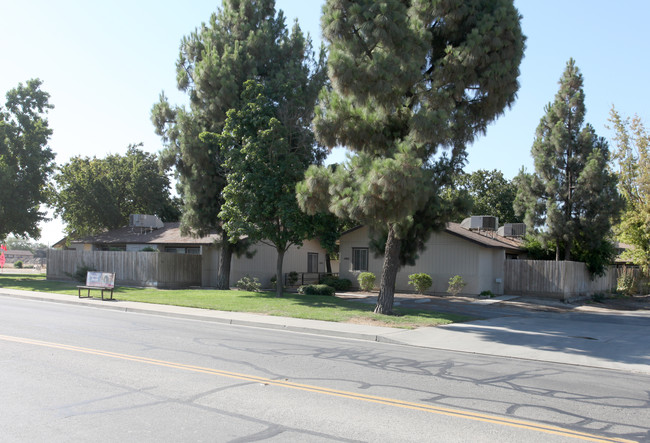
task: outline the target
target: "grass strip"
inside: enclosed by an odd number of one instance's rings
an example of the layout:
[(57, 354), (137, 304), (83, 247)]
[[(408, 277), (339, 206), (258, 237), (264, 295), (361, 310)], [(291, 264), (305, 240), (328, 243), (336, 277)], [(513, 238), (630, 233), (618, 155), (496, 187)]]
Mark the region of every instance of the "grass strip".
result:
[[(119, 300), (181, 306), (226, 311), (255, 313), (268, 315), (338, 322), (360, 323), (411, 329), (419, 327), (436, 326), (472, 320), (470, 317), (425, 310), (394, 308), (396, 316), (386, 316), (373, 313), (374, 305), (356, 301), (352, 301), (330, 296), (304, 295), (293, 293), (285, 293), (283, 297), (277, 299), (274, 292), (252, 292), (233, 290), (195, 289), (167, 290), (151, 288), (141, 288), (118, 286), (114, 292), (114, 298)], [(16, 289), (29, 291), (48, 292), (77, 296), (77, 282), (47, 281), (44, 274), (0, 274), (0, 288)]]

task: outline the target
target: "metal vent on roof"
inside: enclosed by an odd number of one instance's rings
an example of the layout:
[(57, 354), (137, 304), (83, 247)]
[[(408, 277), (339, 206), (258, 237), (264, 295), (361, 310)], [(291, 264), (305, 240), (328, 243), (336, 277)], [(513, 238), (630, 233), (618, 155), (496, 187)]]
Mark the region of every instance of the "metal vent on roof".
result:
[(134, 227), (154, 229), (158, 229), (164, 226), (163, 222), (155, 215), (137, 214), (131, 214), (129, 218), (129, 226)]
[(461, 227), (470, 230), (496, 231), (498, 227), (498, 218), (493, 216), (472, 216), (465, 219), (461, 222)]
[(523, 223), (507, 223), (498, 229), (498, 234), (502, 236), (509, 237), (521, 237), (525, 235), (526, 231), (526, 225)]

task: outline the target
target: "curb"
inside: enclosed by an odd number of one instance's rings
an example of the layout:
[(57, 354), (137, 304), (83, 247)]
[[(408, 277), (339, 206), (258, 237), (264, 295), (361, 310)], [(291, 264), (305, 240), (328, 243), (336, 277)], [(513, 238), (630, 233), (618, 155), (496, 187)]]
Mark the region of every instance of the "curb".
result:
[[(40, 301), (110, 310), (128, 313), (132, 313), (209, 322), (238, 326), (253, 327), (335, 337), (396, 344), (401, 344), (396, 341), (388, 341), (384, 339), (383, 334), (352, 331), (343, 331), (335, 329), (334, 325), (339, 323), (332, 323), (333, 328), (322, 328), (303, 325), (291, 325), (281, 320), (286, 318), (292, 321), (316, 322), (320, 320), (296, 319), (284, 317), (270, 317), (277, 320), (277, 322), (261, 321), (264, 316), (253, 313), (232, 313), (227, 311), (215, 311), (207, 310), (205, 314), (186, 312), (172, 312), (166, 309), (112, 305), (110, 303), (119, 303), (119, 301), (110, 302), (98, 300), (88, 301), (50, 297), (33, 293), (27, 294), (2, 292), (0, 287), (0, 295), (19, 299)], [(235, 318), (239, 314), (247, 316), (258, 316), (261, 320), (254, 320)], [(177, 307), (185, 310), (204, 309), (185, 307)], [(388, 335), (392, 332), (394, 328), (385, 328)], [(173, 307), (172, 305), (153, 305), (151, 306)], [(349, 328), (353, 328), (357, 325), (345, 325)], [(396, 328), (394, 332), (404, 331)], [(60, 294), (63, 297), (73, 297)], [(132, 303), (143, 304), (138, 302), (125, 302)], [(220, 316), (221, 312), (225, 314)]]

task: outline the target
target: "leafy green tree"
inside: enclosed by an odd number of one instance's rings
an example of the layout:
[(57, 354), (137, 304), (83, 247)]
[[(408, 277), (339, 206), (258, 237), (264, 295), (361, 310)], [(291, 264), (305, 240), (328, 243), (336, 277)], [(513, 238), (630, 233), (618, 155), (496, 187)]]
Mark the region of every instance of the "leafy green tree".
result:
[[(295, 184), (304, 177), (304, 172), (315, 160), (312, 144), (303, 142), (309, 137), (310, 129), (300, 124), (311, 119), (297, 118), (292, 126), (285, 125), (277, 119), (276, 103), (264, 94), (264, 86), (248, 80), (243, 96), (246, 103), (242, 109), (229, 111), (226, 126), (220, 138), (220, 143), (227, 154), (225, 166), (228, 171), (227, 184), (223, 191), (224, 202), (220, 216), (224, 222), (224, 228), (232, 238), (247, 236), (251, 241), (258, 241), (272, 245), (277, 251), (276, 273), (278, 280), (275, 294), (279, 297), (283, 294), (282, 273), (284, 255), (291, 245), (301, 245), (303, 239), (313, 236), (313, 222), (311, 217), (301, 211), (295, 197)], [(313, 104), (296, 113), (296, 117), (313, 112)], [(300, 130), (307, 132), (301, 137)]]
[(30, 239), (13, 236), (8, 236), (4, 242), (8, 250), (28, 250), (34, 252), (39, 249), (47, 249), (47, 245), (40, 243), (31, 241)]
[(545, 113), (537, 129), (535, 141), (531, 150), (535, 165), (535, 174), (526, 174), (523, 170), (517, 178), (519, 189), (515, 204), (518, 214), (524, 214), (527, 225), (538, 229), (536, 235), (545, 244), (552, 240), (556, 245), (556, 259), (570, 260), (574, 258), (585, 260), (590, 271), (594, 274), (601, 274), (612, 257), (610, 234), (613, 220), (618, 217), (622, 202), (616, 190), (616, 176), (610, 172), (608, 146), (604, 138), (597, 136), (593, 127), (584, 123), (585, 108), (582, 76), (571, 58), (559, 82), (560, 87), (553, 103), (546, 106)]
[(165, 145), (163, 165), (175, 167), (179, 181), (178, 189), (184, 203), (181, 225), (182, 232), (202, 237), (215, 229), (222, 237), (217, 283), (219, 289), (228, 289), (232, 253), (240, 246), (224, 231), (219, 216), (224, 202), (222, 192), (227, 183), (227, 171), (224, 167), (225, 153), (215, 137), (200, 137), (200, 133), (220, 134), (224, 128), (227, 112), (231, 109), (242, 109), (244, 105), (241, 100), (245, 81), (253, 79), (264, 85), (266, 95), (277, 103), (276, 117), (282, 124), (294, 118), (295, 106), (302, 100), (309, 104), (323, 84), (311, 79), (324, 78), (324, 50), (315, 60), (309, 40), (304, 37), (296, 23), (289, 35), (282, 10), (276, 13), (274, 0), (223, 0), (221, 8), (204, 24), (182, 40), (176, 68), (178, 88), (189, 96), (189, 108), (171, 105), (163, 93), (152, 111), (152, 120)]
[(460, 215), (459, 221), (472, 215), (489, 215), (498, 217), (500, 223), (517, 223), (522, 222), (524, 218), (516, 216), (513, 206), (517, 191), (516, 185), (504, 177), (502, 172), (495, 169), (491, 171), (481, 169), (471, 173), (462, 173), (455, 177), (453, 185), (446, 192), (449, 198), (459, 198), (466, 194), (470, 200), (471, 210)]
[(650, 136), (641, 119), (636, 115), (632, 118), (622, 118), (618, 112), (612, 107), (609, 120), (615, 133), (614, 138), (617, 148), (613, 155), (618, 164), (618, 190), (625, 201), (625, 207), (620, 224), (615, 227), (618, 239), (635, 247), (631, 250), (625, 251), (624, 256), (640, 266), (647, 274), (650, 270)]
[(136, 145), (130, 145), (125, 155), (109, 155), (104, 159), (76, 156), (62, 166), (55, 178), (57, 184), (58, 192), (54, 198), (55, 213), (65, 222), (68, 235), (79, 237), (125, 226), (128, 224), (130, 214), (151, 214), (159, 216), (163, 221), (176, 221), (180, 215), (179, 202), (170, 196), (170, 182), (165, 173), (160, 171), (157, 156), (141, 151)]
[(338, 241), (343, 233), (357, 226), (357, 224), (348, 220), (338, 218), (332, 214), (328, 213), (320, 213), (313, 216), (314, 230), (314, 237), (318, 239), (322, 248), (327, 252), (325, 259), (326, 270), (327, 274), (332, 273), (331, 259), (339, 259), (339, 246)]
[(518, 85), (517, 79), (524, 46), (518, 13), (511, 0), (483, 1), (392, 0), (379, 2), (372, 0), (349, 2), (330, 0), (325, 4), (322, 25), (324, 38), (330, 43), (328, 69), (332, 87), (323, 91), (314, 123), (317, 139), (327, 147), (346, 146), (355, 153), (343, 166), (333, 170), (311, 167), (298, 189), (301, 207), (311, 213), (327, 211), (369, 226), (374, 241), (386, 245), (376, 313), (392, 314), (395, 280), (400, 265), (414, 261), (432, 230), (443, 229), (451, 214), (464, 206), (461, 201), (444, 199), (440, 192), (463, 167), (466, 157), (466, 146), (514, 101)]
[(0, 239), (4, 239), (9, 233), (23, 237), (40, 238), (38, 224), (46, 219), (46, 213), (39, 208), (48, 201), (48, 181), (54, 169), (54, 155), (47, 143), (52, 133), (45, 114), (54, 107), (49, 103), (49, 94), (41, 90), (42, 80), (32, 79), (7, 92), (5, 106), (0, 108)]

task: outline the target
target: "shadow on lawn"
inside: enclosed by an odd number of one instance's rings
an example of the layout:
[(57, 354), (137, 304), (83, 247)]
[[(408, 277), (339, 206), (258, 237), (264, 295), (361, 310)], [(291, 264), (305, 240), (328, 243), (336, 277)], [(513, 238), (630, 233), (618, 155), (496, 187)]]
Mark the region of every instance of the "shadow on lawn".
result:
[(76, 286), (80, 283), (74, 282), (69, 282), (47, 280), (41, 275), (17, 274), (0, 274), (0, 287), (3, 287), (3, 277), (10, 281), (9, 286), (20, 289), (30, 291), (44, 292), (71, 291), (76, 291)]
[[(355, 311), (362, 311), (368, 314), (373, 314), (376, 305), (367, 303), (342, 299), (333, 296), (317, 295), (306, 295), (295, 293), (285, 293), (282, 298), (286, 300), (290, 300), (297, 305), (313, 308), (331, 308), (350, 312)], [(431, 310), (426, 310), (406, 308), (394, 308), (395, 317), (416, 316), (420, 318), (437, 319), (442, 319), (454, 322), (461, 322), (473, 320), (473, 318), (459, 314), (443, 313)], [(249, 293), (240, 295), (243, 298), (257, 298), (262, 297), (270, 301), (277, 300), (274, 292), (262, 292), (260, 293)], [(385, 318), (386, 316), (375, 314), (379, 317)]]

